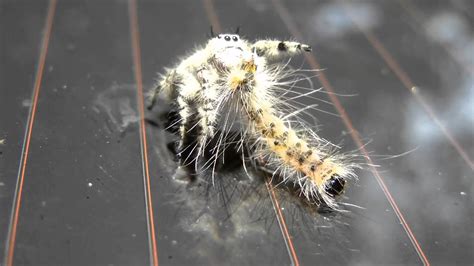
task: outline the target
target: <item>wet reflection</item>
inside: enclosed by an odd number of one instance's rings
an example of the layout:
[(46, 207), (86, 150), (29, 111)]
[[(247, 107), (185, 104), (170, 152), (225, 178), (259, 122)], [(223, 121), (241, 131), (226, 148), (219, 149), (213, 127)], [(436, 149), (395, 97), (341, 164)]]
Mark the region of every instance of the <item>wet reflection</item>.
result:
[(351, 32), (357, 32), (358, 29), (350, 17), (348, 17), (346, 12), (350, 12), (353, 17), (363, 29), (369, 30), (377, 26), (380, 20), (380, 12), (376, 6), (369, 3), (360, 2), (356, 3), (347, 3), (343, 8), (340, 4), (333, 2), (329, 2), (322, 5), (318, 8), (314, 9), (314, 14), (309, 18), (313, 31), (326, 41), (339, 38)]

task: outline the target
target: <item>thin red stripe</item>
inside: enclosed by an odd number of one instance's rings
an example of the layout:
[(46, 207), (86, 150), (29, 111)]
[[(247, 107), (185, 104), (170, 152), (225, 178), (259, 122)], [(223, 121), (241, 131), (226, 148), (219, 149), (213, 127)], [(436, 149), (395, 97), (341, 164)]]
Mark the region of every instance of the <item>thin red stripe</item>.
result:
[[(274, 191), (271, 189), (271, 185), (267, 182), (267, 189), (270, 194), (272, 202), (275, 202), (274, 207), (276, 211), (278, 220), (281, 225), (281, 229), (283, 236), (288, 244), (289, 250), (290, 255), (295, 265), (299, 265), (299, 261), (294, 248), (293, 241), (289, 233), (285, 220), (284, 216), (279, 206), (279, 203)], [(218, 32), (222, 32), (222, 27), (216, 11), (215, 10), (214, 5), (212, 0), (203, 0), (203, 5), (206, 11), (207, 16), (211, 24)]]
[(38, 100), (44, 69), (51, 33), (57, 0), (50, 0), (48, 10), (40, 54), (34, 86), (34, 93), (30, 118), (28, 122), (26, 142), (24, 143), (25, 147), (23, 160), (21, 163), (21, 171), (19, 183), (14, 205), (15, 205), (13, 217), (10, 228), (7, 250), (6, 265), (11, 266), (13, 263), (14, 252), (18, 226), (19, 214), (21, 207), (21, 202), (26, 169), (28, 158), (32, 132), (37, 108)]
[(153, 208), (151, 189), (150, 182), (149, 164), (147, 150), (147, 141), (144, 117), (144, 107), (143, 88), (142, 79), (141, 58), (141, 54), (139, 40), (139, 36), (137, 12), (136, 0), (129, 0), (129, 10), (131, 30), (132, 40), (133, 59), (135, 70), (135, 77), (137, 88), (137, 94), (139, 107), (140, 121), (140, 133), (141, 137), (140, 140), (143, 147), (143, 154), (142, 154), (145, 166), (145, 172), (147, 200), (147, 206), (148, 206), (150, 230), (151, 238), (153, 265), (158, 266), (158, 253), (157, 249), (155, 228)]
[(474, 169), (474, 164), (462, 147), (452, 135), (448, 129), (443, 125), (436, 115), (431, 107), (426, 102), (423, 98), (419, 93), (417, 88), (411, 79), (406, 72), (402, 69), (398, 63), (379, 40), (370, 32), (363, 30), (359, 27), (366, 37), (369, 42), (383, 59), (388, 66), (392, 70), (402, 83), (415, 97), (417, 101), (427, 113), (429, 116), (441, 130), (444, 135), (455, 149), (461, 156), (473, 171)]
[[(288, 231), (288, 230), (284, 216), (281, 210), (279, 202), (277, 198), (273, 187), (271, 184), (270, 178), (267, 178), (266, 183), (267, 189), (270, 193), (271, 199), (274, 203), (275, 205), (274, 209), (276, 210), (278, 219), (281, 224), (282, 228), (282, 232), (284, 235), (285, 239), (290, 240), (291, 240), (291, 237)], [(295, 266), (300, 266), (299, 261), (292, 241), (288, 241), (287, 243), (293, 262)]]
[[(474, 66), (472, 61), (471, 64), (467, 63), (465, 59), (460, 56), (462, 55), (453, 50), (455, 49), (449, 47), (449, 45), (443, 42), (437, 41), (438, 45), (444, 49), (452, 58), (457, 63), (470, 75), (474, 75)], [(416, 8), (410, 0), (398, 0), (400, 5), (419, 26), (422, 30), (423, 28), (426, 32), (427, 27), (425, 25), (423, 15), (419, 12), (414, 9)], [(420, 32), (419, 28), (415, 27), (410, 23), (411, 26), (415, 28), (415, 31), (417, 31), (421, 34), (425, 34), (424, 32)]]
[(216, 11), (215, 10), (213, 2), (213, 0), (203, 0), (203, 5), (204, 7), (210, 23), (211, 23), (211, 26), (215, 28), (216, 32), (222, 32), (222, 27)]
[[(352, 122), (335, 94), (331, 84), (323, 72), (319, 72), (317, 77), (325, 89), (329, 94), (330, 99), (341, 116), (346, 127), (349, 131), (352, 138), (362, 152), (368, 163), (370, 165), (374, 165), (357, 131), (353, 126)], [(397, 216), (421, 260), (425, 265), (429, 265), (429, 262), (411, 229), (400, 210), (384, 182), (382, 177), (375, 168), (371, 166), (371, 170), (383, 192)], [(277, 11), (291, 33), (294, 36), (299, 39), (303, 38), (301, 34), (294, 23), (288, 11), (279, 0), (272, 0), (273, 3)], [(305, 56), (309, 63), (313, 69), (321, 69), (321, 68), (314, 55), (305, 53)]]

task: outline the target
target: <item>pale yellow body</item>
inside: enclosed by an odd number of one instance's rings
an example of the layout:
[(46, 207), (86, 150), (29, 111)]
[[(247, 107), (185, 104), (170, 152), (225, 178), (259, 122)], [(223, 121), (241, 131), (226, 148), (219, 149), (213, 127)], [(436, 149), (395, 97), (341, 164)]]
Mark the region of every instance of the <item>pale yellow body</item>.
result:
[[(274, 93), (274, 89), (285, 84), (279, 82), (287, 72), (285, 66), (273, 63), (275, 60), (310, 50), (309, 46), (295, 42), (285, 42), (270, 40), (258, 41), (252, 44), (233, 34), (222, 34), (210, 40), (208, 44), (180, 62), (176, 68), (167, 70), (159, 82), (159, 87), (165, 98), (176, 103), (179, 108), (181, 141), (180, 148), (184, 150), (189, 144), (185, 141), (187, 134), (193, 127), (189, 125), (192, 118), (197, 119), (195, 126), (199, 126), (201, 130), (194, 148), (197, 152), (192, 159), (197, 161), (207, 143), (208, 139), (213, 137), (216, 131), (215, 126), (223, 119), (221, 131), (231, 130), (226, 123), (242, 123), (242, 140), (246, 145), (258, 147), (251, 159), (261, 161), (270, 166), (275, 166), (281, 172), (283, 181), (292, 183), (300, 187), (301, 192), (308, 200), (320, 199), (332, 207), (336, 206), (334, 199), (326, 191), (328, 180), (335, 176), (344, 177), (353, 176), (353, 165), (345, 164), (342, 156), (332, 154), (327, 141), (321, 139), (312, 131), (308, 134), (301, 133), (302, 129), (284, 117), (281, 102)], [(228, 122), (228, 115), (221, 111), (230, 109), (238, 114), (240, 121)], [(219, 145), (226, 141), (221, 133)], [(215, 153), (219, 154), (219, 147), (214, 147)]]

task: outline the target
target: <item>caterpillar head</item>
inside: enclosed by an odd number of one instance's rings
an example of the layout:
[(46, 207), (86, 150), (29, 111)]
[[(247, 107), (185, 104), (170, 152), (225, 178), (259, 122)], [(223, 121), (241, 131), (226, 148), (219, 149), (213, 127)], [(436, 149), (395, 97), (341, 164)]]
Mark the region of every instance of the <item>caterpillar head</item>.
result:
[(343, 163), (328, 158), (318, 164), (314, 163), (310, 165), (310, 174), (306, 176), (308, 177), (308, 182), (306, 183), (304, 188), (305, 194), (309, 199), (313, 198), (320, 199), (331, 208), (337, 208), (337, 204), (335, 200), (344, 193), (346, 184), (347, 183), (346, 178), (352, 176), (352, 171), (350, 167), (346, 167)]
[(324, 187), (324, 191), (329, 195), (333, 197), (339, 196), (339, 195), (343, 194), (346, 182), (344, 178), (337, 174), (334, 174), (325, 182)]
[(248, 50), (246, 42), (242, 40), (238, 34), (233, 34), (226, 33), (222, 34), (219, 34), (209, 40), (206, 49), (218, 62), (227, 67), (232, 67), (241, 64), (242, 60), (249, 60), (252, 56)]

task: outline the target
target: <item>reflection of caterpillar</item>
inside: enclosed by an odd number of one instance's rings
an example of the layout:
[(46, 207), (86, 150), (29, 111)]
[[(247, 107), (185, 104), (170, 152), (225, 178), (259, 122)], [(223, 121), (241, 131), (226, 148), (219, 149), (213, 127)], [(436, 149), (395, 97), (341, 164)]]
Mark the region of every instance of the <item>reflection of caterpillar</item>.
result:
[[(214, 167), (218, 157), (229, 144), (230, 134), (235, 131), (236, 126), (240, 129), (238, 141), (242, 157), (251, 159), (257, 162), (265, 162), (261, 166), (270, 170), (283, 181), (295, 185), (308, 200), (317, 204), (324, 201), (328, 206), (336, 207), (334, 198), (343, 193), (347, 177), (354, 176), (353, 169), (356, 165), (347, 162), (344, 155), (338, 155), (333, 152), (335, 146), (320, 138), (310, 129), (299, 122), (295, 122), (289, 119), (313, 106), (305, 107), (285, 115), (290, 105), (277, 97), (277, 91), (287, 87), (296, 87), (296, 81), (284, 81), (296, 77), (295, 71), (288, 70), (286, 66), (273, 62), (284, 57), (312, 51), (308, 45), (295, 42), (268, 40), (263, 40), (252, 43), (242, 40), (238, 34), (220, 34), (210, 39), (206, 46), (182, 61), (176, 68), (167, 70), (159, 82), (154, 92), (152, 103), (159, 92), (177, 109), (180, 140), (177, 148), (181, 166), (191, 166), (192, 171), (197, 169), (199, 160), (207, 150), (212, 150)], [(217, 138), (217, 144), (209, 148), (210, 139)], [(244, 150), (251, 151), (249, 157)], [(217, 137), (216, 132), (221, 132)]]

